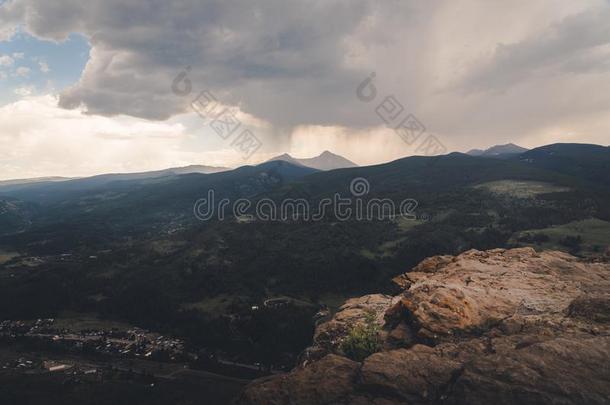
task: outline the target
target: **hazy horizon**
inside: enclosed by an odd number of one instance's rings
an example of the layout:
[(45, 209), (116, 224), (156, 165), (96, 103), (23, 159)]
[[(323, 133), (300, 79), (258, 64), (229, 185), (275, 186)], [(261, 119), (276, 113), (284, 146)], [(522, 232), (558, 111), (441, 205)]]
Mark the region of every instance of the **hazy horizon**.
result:
[[(247, 165), (256, 165), (264, 163), (268, 160), (283, 154), (287, 154), (296, 159), (306, 159), (320, 156), (323, 152), (328, 152), (350, 159), (345, 156), (340, 155), (330, 150), (323, 150), (316, 154), (307, 156), (300, 156), (292, 154), (288, 152), (283, 152), (278, 155), (274, 154), (258, 162), (247, 163), (243, 163), (232, 166), (226, 166), (210, 165), (203, 163), (191, 163), (182, 165), (167, 167), (154, 167), (143, 170), (136, 170), (125, 172), (97, 172), (85, 174), (61, 175), (50, 174), (38, 177), (16, 178), (2, 178), (0, 175), (0, 182), (5, 181), (13, 181), (52, 178), (76, 179), (108, 174), (133, 174), (145, 172), (151, 172), (177, 168), (183, 168), (191, 166), (204, 166), (220, 168), (224, 168), (228, 170), (232, 170)], [(409, 157), (417, 155), (407, 155), (394, 159), (368, 164), (360, 164), (354, 161), (358, 166), (367, 166), (371, 165), (389, 163), (395, 160)], [(447, 151), (447, 153), (459, 152), (460, 153), (465, 153), (473, 149), (480, 149), (485, 150), (497, 145), (489, 145), (489, 147), (473, 148), (466, 151)], [(539, 145), (534, 147), (525, 149), (533, 149), (546, 145)], [(607, 147), (610, 145), (598, 145), (601, 146)], [(573, 142), (577, 144), (579, 142)]]

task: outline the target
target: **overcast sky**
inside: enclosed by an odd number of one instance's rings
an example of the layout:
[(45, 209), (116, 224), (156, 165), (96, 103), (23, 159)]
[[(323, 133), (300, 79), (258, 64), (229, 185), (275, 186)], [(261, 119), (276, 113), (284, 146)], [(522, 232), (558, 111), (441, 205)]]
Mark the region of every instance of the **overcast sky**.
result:
[[(56, 175), (81, 176), (105, 172), (127, 172), (197, 164), (236, 166), (260, 161), (283, 152), (306, 158), (328, 149), (361, 164), (371, 164), (416, 154), (417, 143), (408, 144), (376, 114), (376, 107), (391, 95), (404, 107), (400, 116), (412, 115), (451, 152), (511, 142), (530, 147), (557, 142), (610, 143), (610, 2), (605, 0), (385, 0), (242, 0), (0, 0), (0, 179)], [(192, 109), (192, 102), (204, 89), (218, 101), (214, 114), (227, 108), (242, 125), (225, 140), (209, 124)], [(234, 141), (245, 128), (263, 144), (249, 157)], [(356, 89), (374, 71), (374, 99), (364, 98)], [(171, 90), (175, 78), (188, 67), (189, 89), (182, 80)]]

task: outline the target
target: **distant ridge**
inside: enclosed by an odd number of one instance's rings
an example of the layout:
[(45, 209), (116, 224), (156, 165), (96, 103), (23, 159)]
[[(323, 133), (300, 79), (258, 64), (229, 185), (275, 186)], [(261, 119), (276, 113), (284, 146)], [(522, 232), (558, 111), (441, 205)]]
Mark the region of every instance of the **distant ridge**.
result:
[(520, 146), (510, 143), (502, 145), (496, 145), (485, 150), (477, 149), (473, 149), (467, 152), (467, 154), (472, 156), (493, 157), (505, 157), (511, 155), (515, 155), (523, 153), (529, 150)]
[(176, 175), (193, 173), (208, 174), (217, 173), (227, 171), (232, 169), (225, 167), (220, 167), (201, 165), (188, 165), (190, 166), (171, 168), (158, 171), (148, 172), (144, 172), (143, 174), (155, 175), (158, 174), (164, 175), (165, 174), (176, 174)]
[(295, 158), (286, 153), (275, 157), (268, 161), (276, 161), (281, 160), (296, 165), (304, 166), (320, 170), (325, 171), (343, 168), (348, 168), (359, 167), (356, 164), (341, 156), (328, 151), (325, 151), (318, 156), (310, 158), (305, 158), (301, 159)]
[(58, 182), (63, 181), (72, 180), (73, 178), (55, 176), (53, 177), (42, 177), (38, 178), (20, 179), (4, 180), (0, 181), (0, 187), (7, 186), (27, 184), (35, 183), (50, 182)]
[(68, 188), (79, 189), (87, 189), (99, 187), (117, 181), (147, 180), (194, 173), (201, 174), (212, 174), (231, 170), (230, 168), (199, 165), (190, 165), (190, 166), (171, 168), (156, 171), (129, 173), (111, 173), (79, 178), (48, 177), (40, 178), (12, 180), (0, 181), (0, 192), (8, 192), (24, 188), (30, 188), (36, 186), (48, 186), (63, 185)]
[(548, 170), (551, 170), (568, 175), (574, 176), (608, 186), (610, 186), (610, 147), (592, 144), (564, 143), (557, 143), (536, 148), (519, 155), (514, 156), (510, 159)]

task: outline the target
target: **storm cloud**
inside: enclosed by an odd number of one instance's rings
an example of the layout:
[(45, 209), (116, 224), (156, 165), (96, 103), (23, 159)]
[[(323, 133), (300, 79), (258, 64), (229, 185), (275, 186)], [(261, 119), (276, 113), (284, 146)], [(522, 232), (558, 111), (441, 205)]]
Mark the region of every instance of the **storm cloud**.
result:
[[(173, 79), (188, 65), (193, 88), (211, 90), (221, 101), (270, 124), (274, 133), (289, 138), (296, 133), (303, 143), (303, 128), (308, 128), (311, 139), (341, 132), (358, 131), (359, 144), (366, 145), (363, 133), (383, 130), (383, 124), (374, 111), (377, 102), (390, 94), (424, 123), (429, 131), (442, 137), (450, 150), (460, 150), (511, 141), (530, 146), (547, 142), (574, 140), (607, 143), (610, 111), (610, 4), (606, 1), (517, 0), (509, 2), (474, 0), (403, 1), (331, 0), (258, 0), (238, 1), (216, 0), (53, 0), (9, 0), (0, 6), (0, 34), (6, 38), (18, 27), (39, 38), (62, 42), (71, 33), (82, 33), (91, 44), (90, 59), (78, 82), (60, 93), (59, 106), (69, 109), (83, 109), (87, 114), (107, 116), (125, 115), (152, 120), (164, 120), (189, 111), (190, 97), (178, 97), (170, 91)], [(355, 96), (356, 86), (372, 72), (376, 73), (375, 85), (380, 97), (375, 103), (364, 103)]]

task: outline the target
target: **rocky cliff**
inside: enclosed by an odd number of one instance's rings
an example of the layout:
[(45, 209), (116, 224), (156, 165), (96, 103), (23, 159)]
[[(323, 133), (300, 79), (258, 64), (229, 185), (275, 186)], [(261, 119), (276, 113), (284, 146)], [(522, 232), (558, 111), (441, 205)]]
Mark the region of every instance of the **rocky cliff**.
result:
[[(349, 300), (333, 318), (317, 328), (313, 346), (304, 353), (302, 364), (290, 373), (255, 381), (248, 386), (238, 400), (237, 404), (496, 404), (610, 404), (610, 263), (587, 263), (561, 252), (536, 253), (532, 248), (508, 250), (469, 251), (457, 256), (437, 256), (424, 260), (410, 272), (394, 279), (402, 291), (398, 296), (372, 295)], [(367, 314), (373, 314), (381, 329), (379, 336), (383, 349), (358, 362), (343, 357), (341, 344), (353, 326), (364, 321)]]

